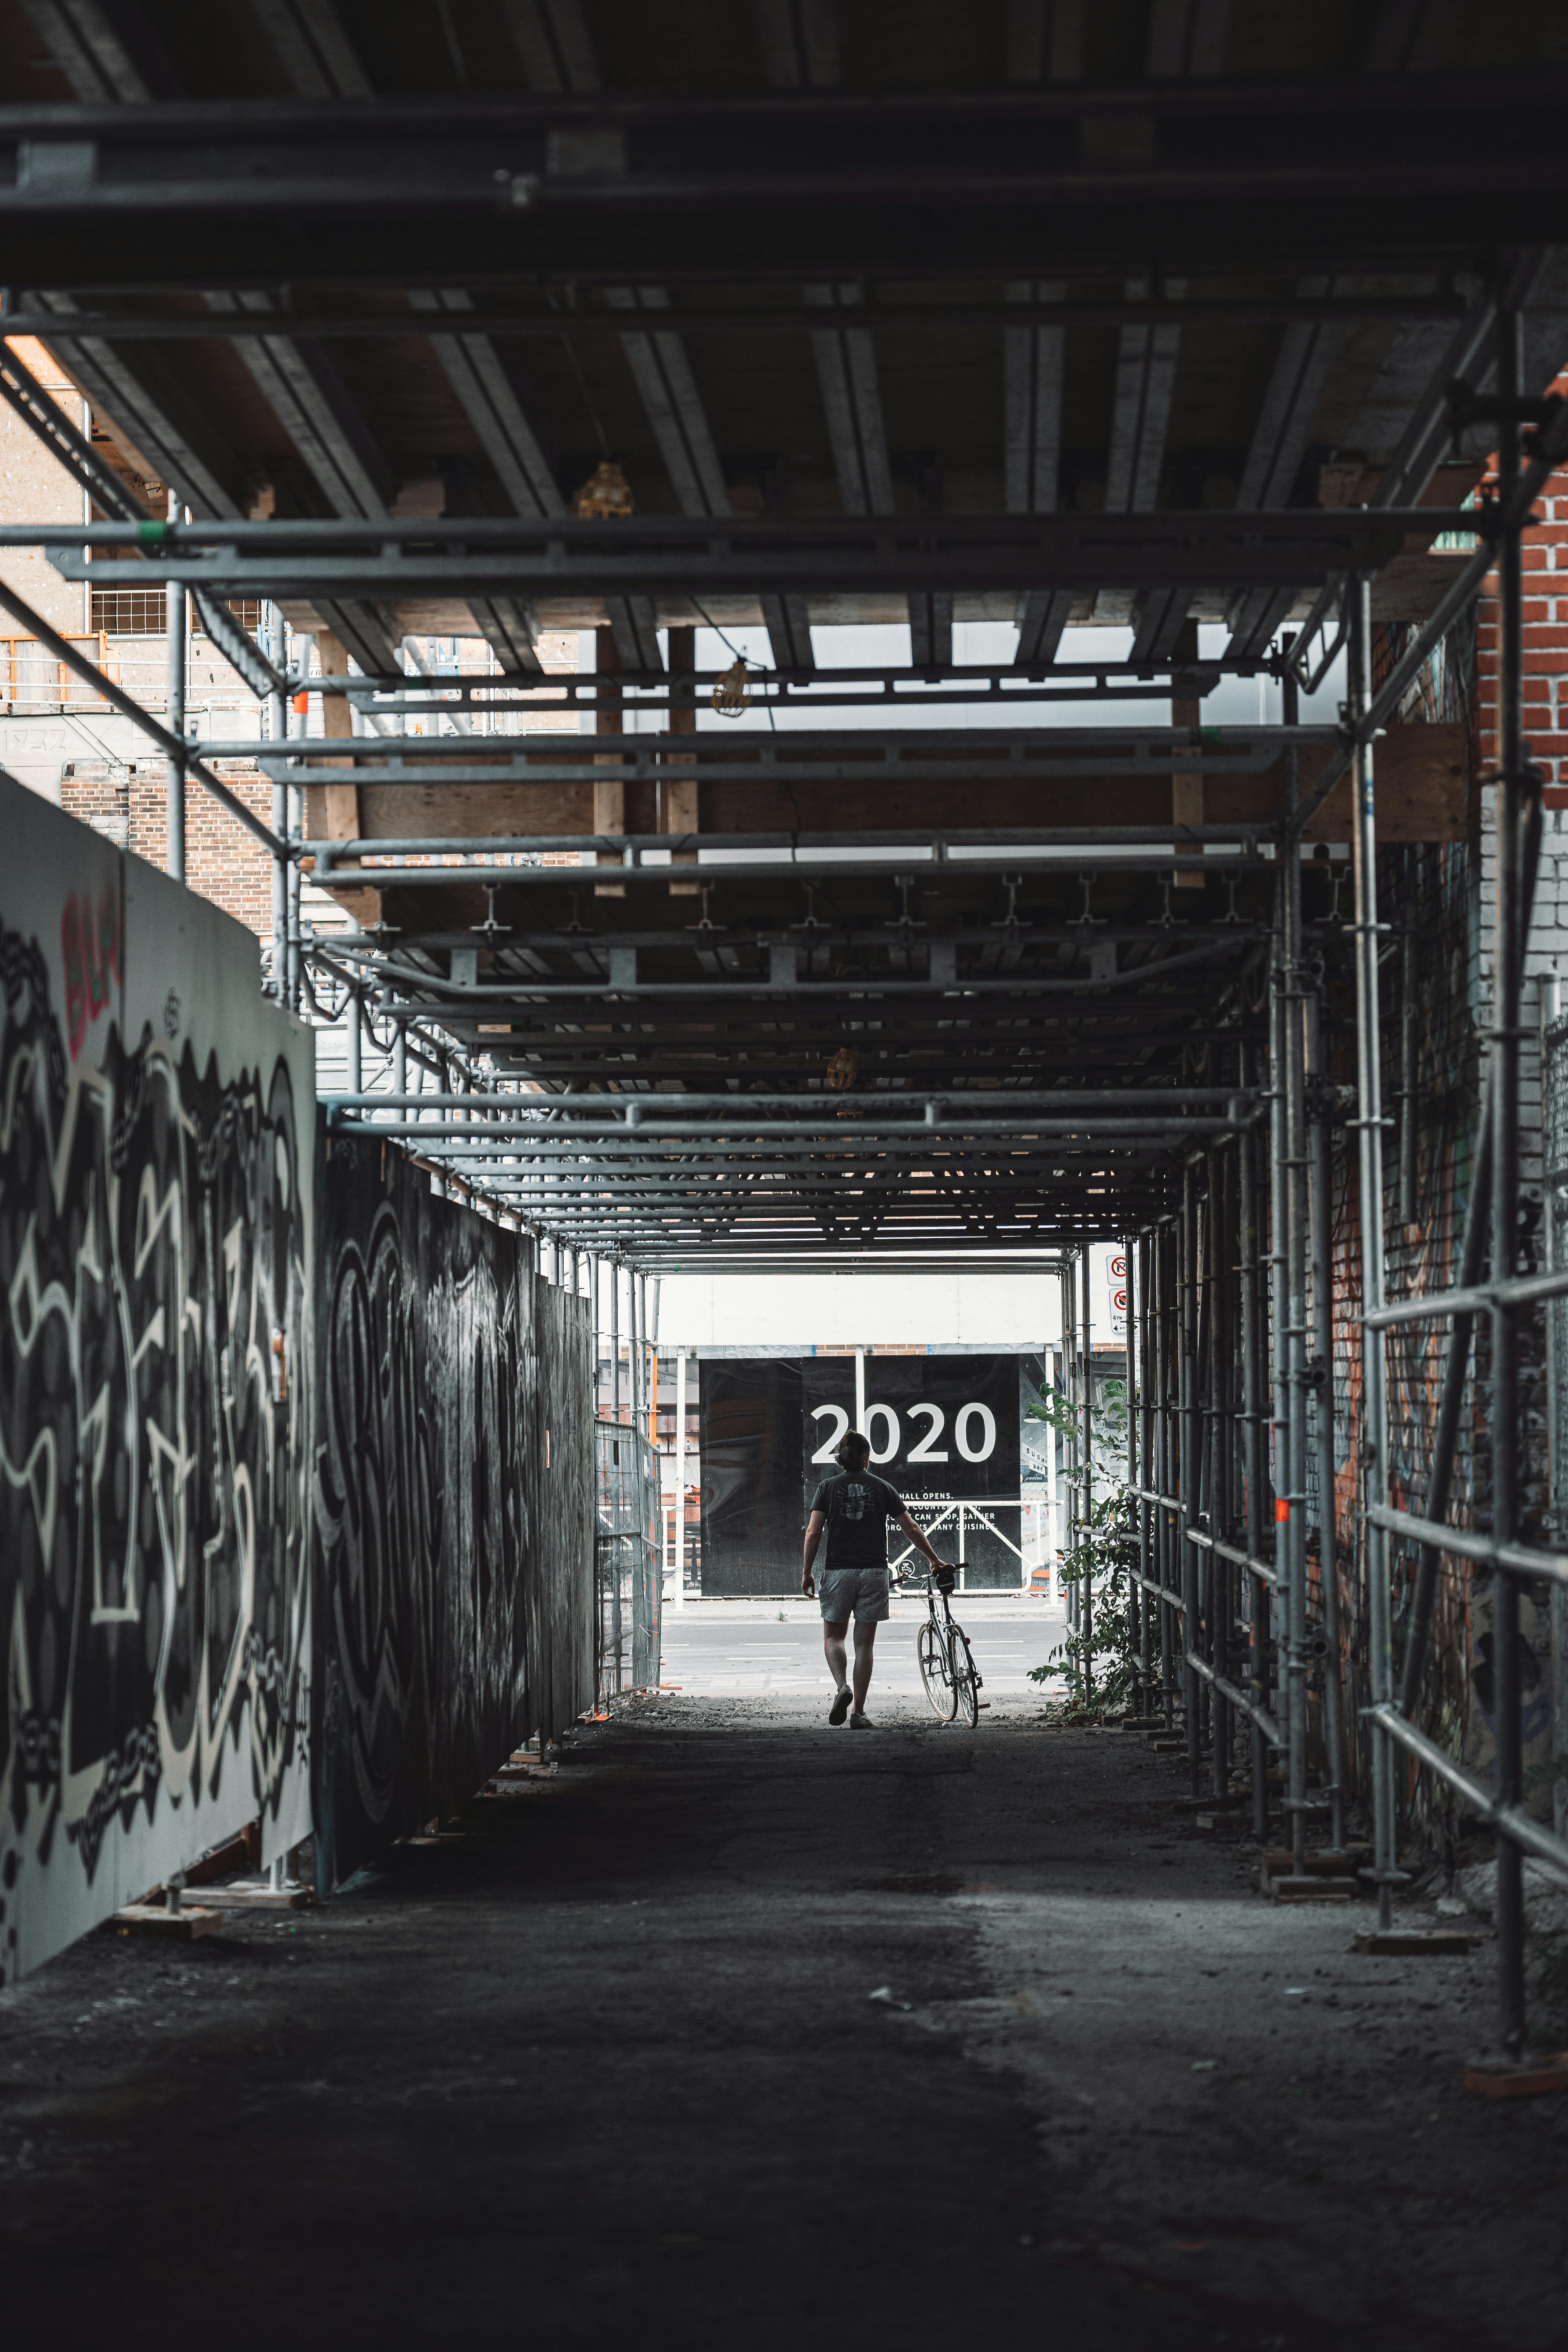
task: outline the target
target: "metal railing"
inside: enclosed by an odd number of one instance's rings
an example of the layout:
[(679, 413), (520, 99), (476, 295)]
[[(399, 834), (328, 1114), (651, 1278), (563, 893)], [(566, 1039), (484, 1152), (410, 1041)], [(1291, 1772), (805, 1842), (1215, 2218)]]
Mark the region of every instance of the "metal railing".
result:
[[(1524, 1811), (1521, 1585), (1536, 1580), (1568, 1586), (1568, 1559), (1529, 1542), (1523, 1524), (1530, 1435), (1521, 1409), (1519, 1318), (1568, 1292), (1568, 1275), (1515, 1276), (1521, 1210), (1521, 1094), (1524, 962), (1540, 851), (1542, 777), (1528, 763), (1523, 738), (1523, 530), (1529, 501), (1521, 499), (1523, 334), (1518, 311), (1500, 313), (1497, 359), (1498, 505), (1505, 524), (1498, 543), (1499, 642), (1497, 841), (1488, 1097), (1459, 1284), (1385, 1305), (1380, 1280), (1363, 1277), (1363, 1344), (1372, 1423), (1363, 1447), (1368, 1466), (1366, 1517), (1373, 1534), (1372, 1596), (1388, 1609), (1387, 1538), (1399, 1535), (1423, 1546), (1422, 1580), (1434, 1583), (1437, 1556), (1448, 1551), (1490, 1572), (1495, 1773), (1490, 1791), (1410, 1721), (1431, 1612), (1412, 1619), (1411, 1651), (1396, 1702), (1385, 1626), (1375, 1626), (1371, 1720), (1380, 1768), (1374, 1780), (1374, 1825), (1383, 1920), (1388, 1921), (1394, 1830), (1392, 1758), (1396, 1746), (1437, 1777), (1497, 1837), (1496, 1921), (1500, 2040), (1505, 2058), (1518, 2059), (1525, 2049), (1526, 2009), (1523, 1862), (1526, 1852), (1568, 1874), (1568, 1843)], [(1458, 1413), (1446, 1416), (1425, 1514), (1405, 1512), (1390, 1504), (1384, 1358), (1388, 1334), (1405, 1322), (1453, 1318), (1446, 1384), (1456, 1398), (1463, 1383), (1474, 1317), (1488, 1317), (1490, 1340), (1491, 1527), (1489, 1534), (1450, 1528), (1445, 1511)], [(1479, 1280), (1489, 1206), (1491, 1280)]]

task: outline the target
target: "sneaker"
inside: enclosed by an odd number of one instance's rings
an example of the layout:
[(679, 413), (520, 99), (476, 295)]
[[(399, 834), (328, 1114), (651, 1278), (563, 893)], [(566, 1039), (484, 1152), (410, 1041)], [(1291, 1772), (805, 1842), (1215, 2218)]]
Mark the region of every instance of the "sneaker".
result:
[(852, 1702), (852, 1690), (847, 1684), (837, 1691), (831, 1705), (828, 1717), (829, 1725), (835, 1727), (841, 1726), (850, 1709)]
[(870, 1717), (862, 1711), (852, 1711), (849, 1717), (849, 1728), (870, 1728), (877, 1727)]

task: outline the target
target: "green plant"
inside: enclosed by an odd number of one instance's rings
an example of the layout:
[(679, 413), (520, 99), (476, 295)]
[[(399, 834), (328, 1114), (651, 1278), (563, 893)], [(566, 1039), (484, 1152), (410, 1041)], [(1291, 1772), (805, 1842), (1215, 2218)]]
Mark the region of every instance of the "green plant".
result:
[[(1120, 1704), (1134, 1686), (1136, 1671), (1131, 1643), (1130, 1570), (1132, 1555), (1130, 1499), (1126, 1491), (1127, 1391), (1123, 1381), (1109, 1380), (1100, 1385), (1089, 1416), (1092, 1499), (1086, 1513), (1080, 1499), (1073, 1517), (1073, 1541), (1061, 1556), (1061, 1582), (1088, 1592), (1089, 1609), (1044, 1664), (1030, 1671), (1029, 1679), (1039, 1684), (1063, 1683), (1071, 1707), (1090, 1709)], [(1060, 1390), (1041, 1388), (1028, 1413), (1082, 1446), (1083, 1413)]]

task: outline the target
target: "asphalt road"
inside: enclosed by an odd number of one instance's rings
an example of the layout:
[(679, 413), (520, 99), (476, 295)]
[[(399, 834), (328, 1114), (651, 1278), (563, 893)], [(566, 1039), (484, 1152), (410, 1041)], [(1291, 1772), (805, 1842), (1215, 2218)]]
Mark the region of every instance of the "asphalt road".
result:
[[(824, 1661), (820, 1613), (814, 1601), (733, 1602), (710, 1600), (664, 1611), (661, 1684), (692, 1696), (749, 1696), (830, 1701), (832, 1689)], [(965, 1629), (983, 1679), (983, 1699), (993, 1702), (1042, 1699), (1060, 1693), (1028, 1682), (1027, 1671), (1047, 1662), (1067, 1630), (1062, 1613), (1037, 1601), (994, 1601), (957, 1595), (954, 1612)], [(922, 1599), (895, 1601), (891, 1618), (879, 1631), (871, 1697), (921, 1697), (915, 1643), (927, 1612)]]

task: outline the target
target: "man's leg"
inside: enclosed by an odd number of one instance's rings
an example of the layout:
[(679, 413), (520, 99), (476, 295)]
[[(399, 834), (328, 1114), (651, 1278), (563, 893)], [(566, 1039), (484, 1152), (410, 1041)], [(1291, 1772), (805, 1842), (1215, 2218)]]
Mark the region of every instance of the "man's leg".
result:
[(853, 1706), (856, 1713), (863, 1713), (872, 1673), (874, 1646), (878, 1627), (877, 1621), (863, 1622), (857, 1620), (854, 1630), (854, 1647)]
[(842, 1689), (848, 1680), (846, 1643), (849, 1622), (846, 1621), (824, 1621), (824, 1643), (825, 1655), (836, 1690)]

